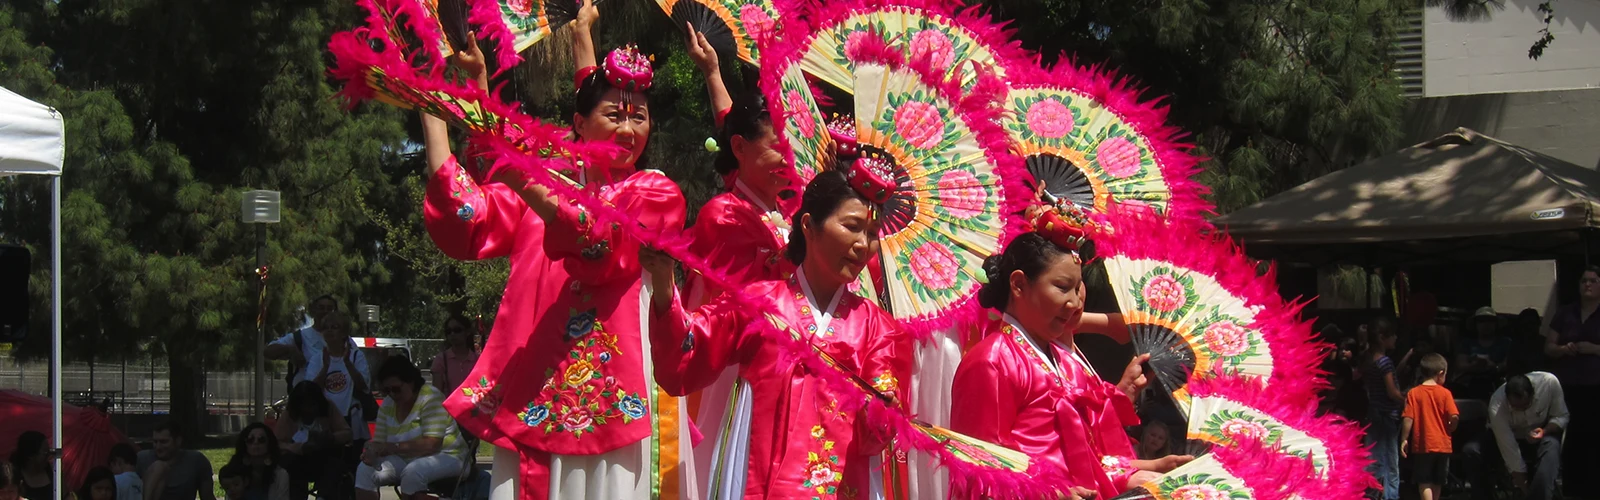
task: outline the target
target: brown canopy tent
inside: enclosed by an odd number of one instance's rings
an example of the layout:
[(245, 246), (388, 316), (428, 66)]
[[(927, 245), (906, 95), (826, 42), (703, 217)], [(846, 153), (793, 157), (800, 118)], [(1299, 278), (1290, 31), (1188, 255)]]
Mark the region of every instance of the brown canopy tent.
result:
[(1435, 139), (1316, 179), (1213, 221), (1244, 244), (1253, 257), (1318, 264), (1398, 265), (1469, 261), (1501, 261), (1585, 255), (1589, 229), (1600, 225), (1600, 172), (1563, 161), (1462, 128)]

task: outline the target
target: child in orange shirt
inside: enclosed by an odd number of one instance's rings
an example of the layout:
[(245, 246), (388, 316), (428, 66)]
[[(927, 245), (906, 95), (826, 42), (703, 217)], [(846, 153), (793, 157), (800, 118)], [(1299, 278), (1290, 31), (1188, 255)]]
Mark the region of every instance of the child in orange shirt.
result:
[(1413, 482), (1418, 484), (1422, 500), (1439, 500), (1442, 487), (1447, 478), (1449, 458), (1453, 451), (1451, 436), (1459, 422), (1459, 414), (1452, 393), (1442, 385), (1445, 379), (1447, 368), (1447, 361), (1438, 354), (1428, 354), (1421, 359), (1419, 363), (1424, 379), (1423, 383), (1408, 392), (1401, 427), (1401, 453), (1403, 457), (1415, 457)]

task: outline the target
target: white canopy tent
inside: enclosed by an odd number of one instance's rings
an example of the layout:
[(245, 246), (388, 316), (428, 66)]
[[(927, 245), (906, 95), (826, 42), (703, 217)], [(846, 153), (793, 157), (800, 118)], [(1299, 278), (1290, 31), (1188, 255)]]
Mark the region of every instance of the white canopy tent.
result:
[(61, 176), (65, 152), (65, 134), (63, 117), (55, 109), (29, 100), (0, 86), (0, 177), (15, 175), (45, 175), (51, 177), (51, 356), (50, 380), (52, 407), (52, 459), (54, 498), (64, 498), (61, 492), (63, 481), (60, 451), (63, 445), (61, 366), (61, 275), (60, 238)]

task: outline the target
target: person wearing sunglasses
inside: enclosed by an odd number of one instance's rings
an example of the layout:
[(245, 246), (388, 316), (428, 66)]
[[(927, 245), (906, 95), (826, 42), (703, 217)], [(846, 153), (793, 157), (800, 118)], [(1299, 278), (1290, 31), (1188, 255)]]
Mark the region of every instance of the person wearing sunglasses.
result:
[(427, 492), (429, 483), (458, 475), (462, 471), (467, 448), (452, 417), (442, 405), (444, 396), (431, 385), (426, 384), (419, 369), (405, 356), (396, 356), (386, 360), (377, 374), (378, 385), (387, 398), (379, 410), (373, 439), (367, 442), (356, 475), (356, 500), (379, 500), (379, 486), (399, 485), (402, 500), (424, 500), (430, 497)]
[(444, 327), (445, 348), (434, 357), (430, 368), (434, 386), (443, 394), (449, 394), (461, 386), (477, 362), (478, 353), (473, 341), (476, 331), (465, 317), (458, 315), (453, 315), (446, 320)]
[(290, 477), (288, 471), (281, 466), (279, 442), (272, 430), (262, 423), (253, 423), (240, 432), (236, 441), (235, 453), (230, 460), (228, 466), (237, 466), (248, 472), (244, 473), (244, 498), (251, 500), (285, 500), (289, 499)]

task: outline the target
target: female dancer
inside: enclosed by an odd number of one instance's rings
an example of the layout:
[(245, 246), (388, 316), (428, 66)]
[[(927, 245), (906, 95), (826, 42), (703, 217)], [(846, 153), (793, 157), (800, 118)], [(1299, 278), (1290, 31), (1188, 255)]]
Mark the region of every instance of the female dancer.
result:
[[(444, 253), (460, 260), (510, 256), (511, 273), (489, 343), (465, 382), (445, 402), (452, 415), (475, 435), (520, 454), (519, 498), (677, 498), (682, 495), (677, 438), (688, 424), (674, 398), (661, 396), (652, 381), (649, 342), (640, 308), (649, 301), (650, 290), (637, 260), (637, 243), (610, 225), (596, 225), (584, 206), (555, 196), (510, 168), (495, 176), (494, 183), (478, 185), (451, 156), (443, 122), (423, 117), (431, 177), (425, 202), (425, 221), (431, 237)], [(648, 93), (651, 77), (649, 62), (630, 48), (614, 51), (597, 68), (588, 31), (599, 12), (587, 1), (576, 22), (575, 47), (581, 66), (573, 128), (577, 140), (615, 144), (623, 152), (610, 162), (578, 162), (566, 175), (609, 205), (634, 216), (649, 230), (681, 229), (686, 209), (680, 189), (660, 172), (635, 169), (648, 142), (651, 125)], [(456, 60), (486, 88), (487, 78), (482, 57), (475, 46)]]
[[(880, 432), (871, 432), (847, 402), (864, 395), (840, 393), (805, 367), (785, 357), (785, 344), (757, 332), (772, 328), (799, 336), (803, 342), (833, 358), (841, 368), (875, 384), (877, 389), (896, 398), (905, 398), (899, 383), (910, 370), (909, 340), (885, 312), (847, 290), (877, 249), (875, 213), (871, 202), (839, 171), (825, 171), (807, 185), (785, 255), (798, 268), (788, 280), (759, 282), (742, 289), (742, 297), (726, 294), (689, 315), (672, 297), (657, 296), (650, 313), (657, 381), (672, 394), (685, 394), (708, 386), (727, 368), (738, 364), (739, 377), (750, 385), (751, 411), (743, 421), (728, 424), (747, 427), (748, 439), (732, 442), (734, 461), (729, 474), (715, 478), (708, 498), (848, 498), (869, 490), (865, 457), (880, 452), (884, 441)], [(646, 250), (644, 259), (660, 290), (670, 287), (671, 260)], [(763, 301), (760, 308), (743, 302), (747, 297)], [(870, 177), (856, 169), (854, 178)]]
[(1156, 460), (1133, 460), (1135, 453), (1124, 427), (1139, 422), (1131, 400), (1147, 383), (1140, 366), (1148, 356), (1135, 357), (1115, 386), (1100, 379), (1072, 341), (1083, 317), (1082, 264), (1076, 252), (1081, 233), (1074, 233), (1048, 210), (1041, 215), (1055, 223), (1034, 225), (1042, 229), (1019, 236), (1001, 254), (990, 257), (984, 265), (988, 280), (979, 293), (980, 304), (1003, 314), (1002, 319), (989, 325), (985, 336), (968, 352), (955, 373), (952, 395), (960, 403), (951, 409), (951, 429), (1023, 452), (1036, 459), (1050, 460), (1066, 467), (1076, 494), (1097, 493), (1102, 499), (1116, 496), (1132, 479), (1136, 482), (1175, 468), (1193, 457), (1169, 455)]

